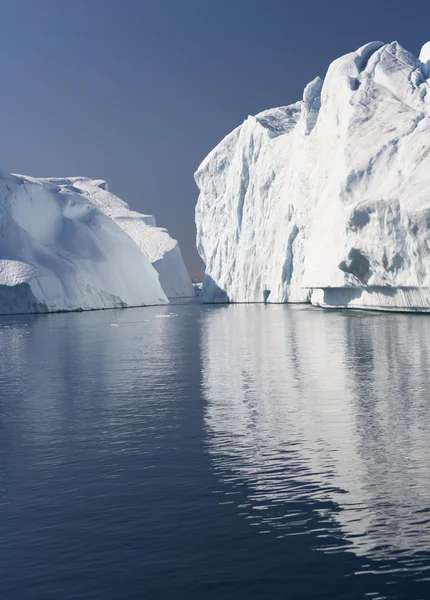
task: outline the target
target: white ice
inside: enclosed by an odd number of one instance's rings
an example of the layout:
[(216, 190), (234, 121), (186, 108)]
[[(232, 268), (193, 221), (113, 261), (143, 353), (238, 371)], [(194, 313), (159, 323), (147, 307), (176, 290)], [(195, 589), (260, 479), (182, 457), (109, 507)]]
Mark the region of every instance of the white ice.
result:
[(166, 304), (168, 300), (159, 283), (157, 272), (129, 235), (101, 210), (96, 203), (75, 186), (67, 184), (61, 185), (48, 181), (0, 173), (0, 314), (80, 310), (162, 304)]
[(328, 306), (414, 310), (430, 310), (430, 96), (429, 91), (430, 43), (425, 44), (418, 60), (397, 43), (372, 42), (332, 62), (324, 79), (315, 78), (305, 89), (302, 101), (290, 106), (273, 109), (248, 118), (216, 147), (201, 164), (195, 176), (200, 192), (196, 209), (197, 247), (207, 268), (202, 291), (202, 301), (256, 302), (307, 302)]
[(135, 242), (158, 272), (161, 285), (168, 298), (187, 297), (194, 295), (192, 283), (182, 258), (181, 252), (177, 241), (171, 237), (166, 229), (157, 227), (155, 217), (130, 210), (128, 204), (109, 191), (106, 181), (75, 177), (73, 178), (53, 178), (45, 180), (59, 186), (63, 189), (73, 188), (86, 197), (89, 201), (117, 223)]

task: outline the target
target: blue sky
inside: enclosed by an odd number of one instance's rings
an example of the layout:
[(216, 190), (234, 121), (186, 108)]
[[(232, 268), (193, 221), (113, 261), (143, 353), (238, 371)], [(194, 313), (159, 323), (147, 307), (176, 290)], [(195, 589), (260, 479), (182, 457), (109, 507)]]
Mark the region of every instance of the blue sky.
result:
[(198, 192), (192, 175), (208, 151), (247, 116), (264, 109), (298, 101), (307, 82), (317, 75), (323, 76), (331, 60), (372, 40), (398, 41), (415, 55), (430, 37), (430, 1), (379, 0), (354, 2), (336, 0), (297, 2), (269, 0), (0, 0), (0, 71), (1, 75), (0, 112), (1, 117), (0, 166), (4, 170), (38, 176), (84, 175), (108, 180), (111, 190), (130, 203), (131, 207), (151, 214), (178, 239), (190, 273), (198, 277), (201, 267), (195, 248), (194, 208)]

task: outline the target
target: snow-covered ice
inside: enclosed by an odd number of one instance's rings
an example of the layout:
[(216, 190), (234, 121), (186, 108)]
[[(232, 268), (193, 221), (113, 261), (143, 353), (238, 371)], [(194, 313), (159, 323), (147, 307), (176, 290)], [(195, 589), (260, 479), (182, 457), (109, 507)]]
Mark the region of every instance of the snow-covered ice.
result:
[(144, 305), (167, 304), (168, 300), (159, 283), (157, 272), (129, 235), (101, 210), (97, 203), (72, 184), (37, 179), (0, 173), (0, 314), (96, 309)]
[(94, 205), (112, 219), (129, 234), (158, 272), (161, 285), (168, 298), (187, 297), (195, 295), (190, 277), (183, 261), (180, 249), (176, 240), (171, 237), (166, 229), (157, 227), (155, 217), (130, 210), (128, 204), (109, 191), (106, 181), (80, 177), (72, 178), (52, 178), (44, 180), (66, 189), (73, 188), (86, 197)]
[(212, 151), (199, 167), (195, 177), (201, 192), (196, 209), (197, 247), (206, 267), (201, 298), (208, 302), (307, 302), (325, 306), (414, 310), (430, 310), (430, 43), (425, 44), (418, 59), (396, 43), (372, 42), (332, 62), (323, 81), (319, 76), (306, 86), (301, 102), (250, 116)]

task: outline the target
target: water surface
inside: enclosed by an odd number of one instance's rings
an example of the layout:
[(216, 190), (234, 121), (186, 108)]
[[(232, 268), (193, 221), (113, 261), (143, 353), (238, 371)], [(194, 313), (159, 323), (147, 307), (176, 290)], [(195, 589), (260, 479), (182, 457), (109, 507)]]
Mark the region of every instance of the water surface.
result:
[(354, 312), (328, 312), (304, 306), (247, 305), (202, 306), (196, 302), (180, 302), (169, 306), (99, 312), (0, 318), (0, 597), (8, 600), (180, 598), (278, 599), (396, 598), (417, 600), (430, 597), (430, 502), (429, 457), (430, 321), (429, 316)]

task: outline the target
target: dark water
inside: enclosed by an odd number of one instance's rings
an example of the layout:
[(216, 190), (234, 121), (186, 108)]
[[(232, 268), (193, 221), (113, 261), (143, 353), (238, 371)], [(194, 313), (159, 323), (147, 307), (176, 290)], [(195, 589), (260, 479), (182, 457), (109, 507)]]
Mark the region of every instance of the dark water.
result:
[(0, 600), (137, 599), (353, 599), (374, 598), (427, 599), (430, 595), (430, 316), (329, 312), (303, 307), (251, 305), (214, 307), (184, 302), (169, 307), (0, 319)]

